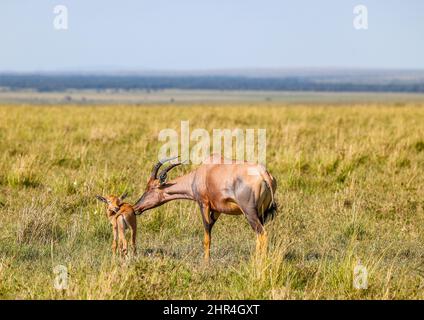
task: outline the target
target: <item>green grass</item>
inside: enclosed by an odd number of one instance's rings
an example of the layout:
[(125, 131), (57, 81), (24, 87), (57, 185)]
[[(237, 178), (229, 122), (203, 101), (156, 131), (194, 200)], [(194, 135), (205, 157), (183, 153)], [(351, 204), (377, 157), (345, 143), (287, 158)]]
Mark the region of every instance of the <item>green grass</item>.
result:
[[(37, 299), (284, 299), (424, 299), (424, 108), (419, 104), (286, 106), (276, 104), (250, 103), (233, 105), (145, 106), (0, 106), (0, 298)], [(165, 128), (180, 129), (180, 120), (190, 120), (190, 129), (205, 128), (210, 132), (215, 128), (267, 128), (267, 166), (278, 181), (277, 200), (280, 206), (279, 215), (266, 226), (269, 236), (269, 254), (263, 262), (254, 260), (255, 236), (244, 217), (221, 216), (212, 233), (212, 261), (208, 267), (202, 264), (203, 226), (196, 204), (188, 201), (172, 202), (138, 217), (139, 255), (126, 260), (113, 259), (110, 248), (112, 235), (104, 206), (93, 198), (97, 194), (117, 194), (128, 189), (131, 203), (142, 194), (147, 177), (161, 145), (157, 138), (159, 131)], [(359, 260), (369, 272), (368, 289), (358, 290), (352, 287), (353, 269)], [(53, 267), (60, 264), (69, 269), (69, 288), (64, 292), (55, 290)], [(190, 167), (176, 168), (172, 176), (188, 172)]]

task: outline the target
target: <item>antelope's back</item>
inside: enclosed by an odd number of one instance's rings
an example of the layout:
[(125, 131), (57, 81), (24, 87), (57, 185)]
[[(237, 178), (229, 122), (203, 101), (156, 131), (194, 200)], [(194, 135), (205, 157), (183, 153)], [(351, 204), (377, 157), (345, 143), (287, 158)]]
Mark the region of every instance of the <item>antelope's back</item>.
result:
[(275, 182), (264, 166), (259, 164), (246, 162), (239, 163), (234, 160), (227, 160), (218, 155), (213, 155), (203, 162), (202, 166), (198, 168), (198, 175), (208, 190), (218, 190), (229, 193), (233, 192), (238, 188), (247, 188), (252, 190), (257, 193), (262, 191), (264, 182), (269, 183), (271, 188), (275, 191)]

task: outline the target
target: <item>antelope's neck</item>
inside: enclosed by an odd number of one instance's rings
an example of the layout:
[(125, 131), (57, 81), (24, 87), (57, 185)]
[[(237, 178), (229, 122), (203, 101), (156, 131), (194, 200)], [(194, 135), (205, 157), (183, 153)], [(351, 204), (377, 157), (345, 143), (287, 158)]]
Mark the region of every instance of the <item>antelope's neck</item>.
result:
[(194, 171), (183, 176), (177, 178), (168, 182), (171, 185), (164, 190), (164, 197), (166, 201), (174, 200), (179, 199), (185, 199), (194, 200), (194, 197), (192, 187), (194, 176)]

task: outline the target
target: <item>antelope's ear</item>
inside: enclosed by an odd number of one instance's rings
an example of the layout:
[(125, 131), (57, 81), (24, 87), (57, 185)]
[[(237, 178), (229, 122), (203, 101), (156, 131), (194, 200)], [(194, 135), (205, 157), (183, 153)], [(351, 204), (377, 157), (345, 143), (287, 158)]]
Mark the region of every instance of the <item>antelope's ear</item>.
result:
[(98, 200), (103, 202), (106, 203), (107, 203), (107, 200), (103, 197), (99, 195), (94, 196), (97, 198), (95, 199), (99, 199)]
[(120, 200), (124, 200), (128, 195), (128, 192), (124, 192), (120, 197)]

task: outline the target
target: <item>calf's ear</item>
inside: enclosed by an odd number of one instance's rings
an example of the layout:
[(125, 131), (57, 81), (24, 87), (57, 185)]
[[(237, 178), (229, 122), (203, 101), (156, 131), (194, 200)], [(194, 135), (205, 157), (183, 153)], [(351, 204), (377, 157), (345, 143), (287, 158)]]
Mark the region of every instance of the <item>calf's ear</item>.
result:
[(96, 197), (96, 199), (105, 203), (107, 203), (107, 200), (102, 196), (98, 195), (94, 196)]

